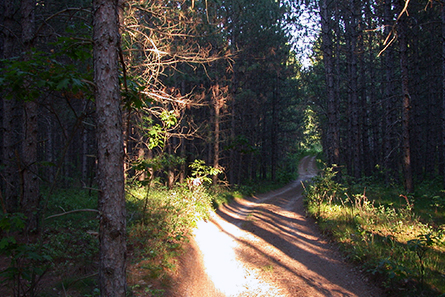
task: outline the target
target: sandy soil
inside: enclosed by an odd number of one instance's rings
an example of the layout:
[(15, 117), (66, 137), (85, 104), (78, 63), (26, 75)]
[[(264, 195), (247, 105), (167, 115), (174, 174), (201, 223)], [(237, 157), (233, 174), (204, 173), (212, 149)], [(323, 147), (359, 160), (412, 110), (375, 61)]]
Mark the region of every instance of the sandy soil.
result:
[(383, 296), (381, 292), (367, 280), (358, 268), (345, 262), (332, 244), (321, 235), (314, 221), (305, 215), (302, 199), (302, 181), (310, 179), (317, 173), (314, 157), (305, 157), (299, 165), (300, 178), (282, 189), (247, 199), (237, 200), (229, 205), (223, 207), (213, 215), (210, 221), (200, 223), (185, 253), (179, 260), (179, 268), (174, 277), (173, 287), (167, 296), (184, 297), (247, 296), (271, 296)]

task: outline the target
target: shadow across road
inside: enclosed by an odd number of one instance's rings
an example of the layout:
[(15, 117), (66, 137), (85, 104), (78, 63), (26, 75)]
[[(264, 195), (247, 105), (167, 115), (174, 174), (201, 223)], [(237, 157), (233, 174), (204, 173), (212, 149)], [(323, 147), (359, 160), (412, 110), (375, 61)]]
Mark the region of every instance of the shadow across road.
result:
[[(306, 216), (303, 204), (301, 180), (313, 177), (316, 172), (314, 157), (307, 157), (301, 161), (299, 169), (302, 178), (279, 190), (246, 199), (236, 200), (229, 204), (222, 207), (217, 211), (217, 215), (212, 221), (220, 230), (230, 236), (238, 243), (237, 256), (241, 261), (250, 267), (262, 272), (263, 277), (285, 289), (289, 296), (381, 296), (380, 291), (366, 281), (357, 268), (343, 261), (335, 249), (320, 233), (314, 220)], [(245, 231), (242, 236), (232, 234), (224, 225), (231, 224)]]

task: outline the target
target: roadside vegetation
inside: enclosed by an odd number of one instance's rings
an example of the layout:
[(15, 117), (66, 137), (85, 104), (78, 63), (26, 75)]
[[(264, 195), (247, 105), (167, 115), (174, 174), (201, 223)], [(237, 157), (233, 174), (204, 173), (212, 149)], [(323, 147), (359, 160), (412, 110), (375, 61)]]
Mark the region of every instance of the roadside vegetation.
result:
[[(171, 285), (169, 275), (175, 271), (177, 259), (181, 254), (197, 222), (208, 218), (212, 211), (234, 199), (272, 190), (296, 178), (296, 164), (293, 168), (284, 167), (278, 174), (279, 180), (274, 182), (265, 180), (258, 182), (253, 181), (231, 187), (221, 184), (212, 186), (212, 176), (221, 172), (206, 164), (202, 160), (197, 160), (189, 165), (189, 177), (182, 183), (177, 183), (174, 187), (168, 188), (161, 178), (148, 178), (144, 180), (129, 179), (126, 188), (127, 214), (127, 249), (128, 267), (127, 271), (128, 291), (132, 296), (163, 296), (164, 291)], [(46, 208), (42, 225), (43, 232), (33, 238), (32, 243), (23, 236), (25, 218), (21, 213), (9, 214), (0, 214), (0, 231), (2, 235), (0, 242), (0, 278), (2, 282), (0, 289), (0, 296), (99, 296), (97, 275), (99, 261), (97, 193), (94, 189), (73, 187), (52, 190), (53, 195), (48, 191), (42, 190)], [(302, 156), (298, 154), (290, 159), (297, 160)]]
[(367, 178), (354, 183), (346, 176), (339, 178), (334, 168), (325, 168), (322, 173), (305, 186), (305, 201), (308, 211), (317, 221), (322, 231), (339, 244), (346, 257), (351, 261), (360, 264), (367, 273), (385, 289), (390, 296), (445, 296), (445, 195), (440, 179), (425, 182), (416, 186), (416, 191), (408, 195), (397, 184), (386, 185), (377, 178)]
[[(211, 213), (224, 204), (230, 203), (234, 198), (241, 198), (255, 194), (269, 191), (280, 187), (297, 177), (297, 165), (293, 168), (284, 168), (277, 173), (279, 178), (276, 182), (269, 179), (258, 181), (247, 181), (241, 185), (237, 185), (230, 187), (222, 184), (212, 185), (212, 175), (220, 172), (198, 160), (190, 165), (191, 169), (190, 176), (183, 184), (178, 183), (175, 187), (170, 189), (155, 181), (154, 184), (140, 183), (136, 181), (132, 182), (127, 189), (128, 245), (129, 260), (128, 279), (129, 290), (135, 296), (161, 296), (170, 285), (170, 276), (176, 269), (176, 262), (198, 221), (208, 219)], [(299, 160), (303, 154), (297, 154), (289, 159)]]

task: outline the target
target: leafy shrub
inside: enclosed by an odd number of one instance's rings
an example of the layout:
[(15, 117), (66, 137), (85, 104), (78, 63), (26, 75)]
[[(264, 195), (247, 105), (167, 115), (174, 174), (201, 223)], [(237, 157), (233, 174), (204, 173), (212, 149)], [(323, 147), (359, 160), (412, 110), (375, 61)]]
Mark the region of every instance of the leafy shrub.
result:
[(334, 179), (337, 173), (332, 166), (324, 169), (320, 175), (314, 177), (310, 183), (305, 187), (305, 203), (311, 208), (315, 207), (316, 211), (316, 216), (319, 217), (321, 213), (321, 206), (323, 202), (325, 202), (330, 205), (333, 201), (335, 199), (344, 195), (345, 194), (345, 190), (340, 183), (336, 182)]
[(49, 255), (46, 245), (27, 243), (22, 240), (20, 233), (25, 229), (25, 216), (21, 213), (16, 213), (12, 214), (0, 214), (0, 233), (3, 235), (0, 241), (0, 255), (6, 256), (10, 261), (8, 267), (0, 272), (0, 277), (4, 278), (6, 282), (12, 290), (14, 296), (35, 296), (39, 288), (38, 286), (41, 279), (50, 267), (52, 259)]
[[(183, 187), (179, 187), (170, 190), (160, 189), (150, 189), (147, 193), (147, 188), (130, 187), (127, 192), (128, 214), (129, 214), (128, 233), (129, 252), (136, 263), (134, 264), (152, 279), (166, 280), (169, 272), (175, 268), (174, 259), (180, 254), (181, 249), (189, 234), (199, 220), (207, 219), (211, 210), (211, 196), (203, 187), (193, 191)], [(130, 283), (135, 282), (130, 277)]]

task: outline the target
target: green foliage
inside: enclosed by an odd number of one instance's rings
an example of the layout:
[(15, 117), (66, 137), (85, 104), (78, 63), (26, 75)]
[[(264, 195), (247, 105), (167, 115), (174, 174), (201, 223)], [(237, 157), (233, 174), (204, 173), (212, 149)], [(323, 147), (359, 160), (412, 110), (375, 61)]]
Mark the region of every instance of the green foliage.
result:
[(283, 159), (280, 163), (279, 168), (278, 166), (276, 181), (278, 184), (283, 185), (287, 184), (297, 179), (298, 175), (298, 165), (303, 155), (301, 152), (299, 153), (288, 153)]
[[(62, 215), (55, 217), (45, 219), (45, 227), (42, 240), (46, 243), (48, 254), (53, 258), (53, 264), (52, 273), (58, 277), (54, 278), (55, 284), (50, 288), (46, 288), (45, 293), (51, 296), (56, 293), (63, 294), (98, 296), (94, 291), (98, 286), (95, 274), (97, 271), (97, 261), (99, 249), (98, 232), (98, 220), (96, 212), (68, 212), (83, 209), (89, 209), (93, 210), (97, 208), (97, 194), (90, 195), (87, 190), (72, 188), (70, 189), (61, 189), (55, 190), (53, 195), (48, 198), (48, 208), (46, 217), (54, 215)], [(42, 190), (43, 195), (47, 195), (45, 189)]]
[(258, 154), (259, 152), (259, 148), (251, 144), (250, 143), (248, 138), (244, 135), (237, 135), (235, 139), (232, 140), (230, 144), (229, 144), (224, 148), (227, 150), (235, 150), (243, 154)]
[(385, 258), (379, 261), (378, 261), (376, 266), (367, 270), (374, 275), (382, 273), (386, 274), (387, 280), (383, 281), (383, 285), (388, 289), (395, 281), (400, 281), (408, 277), (412, 272), (403, 265), (395, 261), (390, 258)]
[(212, 180), (210, 176), (214, 176), (219, 174), (223, 172), (222, 171), (221, 169), (205, 165), (205, 161), (201, 160), (193, 160), (195, 161), (188, 166), (191, 168), (191, 177), (188, 179), (191, 183), (196, 182), (196, 186), (198, 186), (202, 184), (209, 184), (213, 181)]
[(314, 110), (314, 107), (309, 104), (304, 112), (304, 120), (305, 124), (304, 131), (304, 137), (302, 142), (301, 147), (306, 150), (319, 152), (322, 150), (321, 143), (318, 119), (317, 114)]
[(253, 195), (253, 190), (251, 187), (243, 186), (237, 186), (230, 188), (221, 185), (219, 186), (214, 186), (208, 189), (212, 197), (212, 205), (214, 209), (218, 209), (222, 205), (228, 204), (235, 199), (241, 199), (244, 197)]
[[(178, 187), (172, 190), (152, 189), (147, 192), (146, 188), (130, 187), (127, 192), (128, 232), (128, 240), (129, 250), (133, 255), (134, 269), (142, 271), (142, 274), (149, 277), (148, 282), (152, 283), (156, 280), (167, 281), (168, 275), (175, 267), (174, 259), (181, 253), (182, 245), (187, 241), (187, 237), (192, 229), (196, 226), (197, 221), (208, 218), (211, 210), (211, 202), (212, 196), (207, 192), (203, 190), (192, 192), (186, 188)], [(129, 277), (130, 285), (138, 284), (137, 274)], [(133, 289), (142, 290), (146, 289), (139, 287)]]
[(326, 167), (320, 175), (314, 177), (310, 183), (305, 187), (305, 202), (309, 207), (316, 206), (317, 212), (316, 216), (319, 217), (321, 214), (321, 205), (325, 202), (329, 204), (334, 200), (341, 196), (345, 195), (345, 188), (343, 188), (341, 184), (335, 181), (335, 177), (337, 174), (333, 167)]
[(309, 212), (318, 219), (320, 227), (339, 242), (350, 259), (358, 262), (365, 266), (368, 272), (382, 280), (382, 285), (395, 296), (417, 296), (422, 295), (435, 296), (445, 292), (442, 273), (445, 268), (443, 227), (432, 221), (431, 225), (424, 223), (415, 212), (419, 200), (412, 196), (397, 195), (394, 189), (389, 190), (365, 181), (366, 191), (358, 193), (351, 189), (359, 190), (359, 184), (355, 184), (346, 191), (340, 183), (333, 181), (335, 176), (331, 170), (327, 170), (328, 174), (315, 178), (313, 184), (307, 185), (305, 193)]
[(10, 260), (8, 267), (0, 272), (0, 277), (8, 282), (14, 296), (25, 296), (27, 295), (34, 296), (38, 290), (39, 283), (42, 277), (52, 265), (52, 257), (50, 256), (46, 245), (33, 244), (22, 242), (20, 234), (24, 229), (25, 225), (25, 216), (20, 213), (4, 214), (0, 215), (0, 233), (5, 233), (0, 242), (0, 255), (5, 256)]
[[(168, 130), (174, 127), (179, 122), (173, 110), (163, 110), (157, 115), (156, 122), (152, 112), (149, 116), (142, 116), (142, 120), (139, 124), (139, 128), (140, 128), (143, 134), (147, 139), (148, 148), (153, 149), (157, 147), (164, 148), (167, 138), (168, 134)], [(147, 102), (144, 103), (147, 104)]]
[(122, 90), (122, 97), (124, 101), (124, 105), (127, 110), (136, 109), (141, 109), (145, 104), (152, 103), (153, 99), (150, 98), (143, 93), (144, 88), (141, 84), (137, 82), (137, 78), (121, 77), (121, 80), (126, 80), (123, 83), (125, 87)]
[(14, 58), (1, 60), (2, 70), (0, 77), (0, 87), (6, 91), (5, 96), (8, 99), (15, 98), (19, 100), (32, 101), (42, 96), (43, 92), (48, 91), (68, 92), (74, 95), (79, 96), (90, 90), (92, 78), (92, 70), (79, 69), (77, 65), (59, 61), (60, 57), (66, 54), (77, 59), (87, 60), (92, 58), (91, 49), (91, 44), (87, 43), (82, 43), (77, 46), (72, 38), (62, 37), (52, 46), (62, 49), (49, 54), (41, 51), (34, 50), (28, 54), (28, 59), (24, 59)]
[(418, 258), (419, 266), (419, 276), (422, 286), (424, 285), (425, 271), (425, 256), (427, 252), (431, 247), (443, 245), (443, 241), (445, 238), (441, 229), (439, 232), (430, 232), (426, 234), (420, 234), (416, 239), (412, 239), (407, 242), (408, 247), (410, 250), (415, 252)]
[(421, 183), (417, 185), (415, 191), (411, 197), (412, 202), (416, 211), (424, 221), (433, 223), (437, 225), (445, 224), (445, 192), (443, 188), (443, 183), (442, 178), (440, 176), (432, 180), (425, 180)]
[[(138, 174), (128, 181), (131, 184), (135, 183), (139, 184), (143, 186), (149, 186), (153, 182), (154, 176), (153, 176), (157, 172), (162, 172), (166, 173), (166, 170), (176, 168), (180, 166), (185, 163), (185, 158), (180, 157), (172, 154), (162, 154), (150, 159), (141, 158), (136, 160), (132, 163), (132, 169), (138, 171), (140, 175), (142, 173), (146, 174), (146, 179), (141, 181), (138, 178)], [(153, 175), (152, 174), (153, 170)]]

